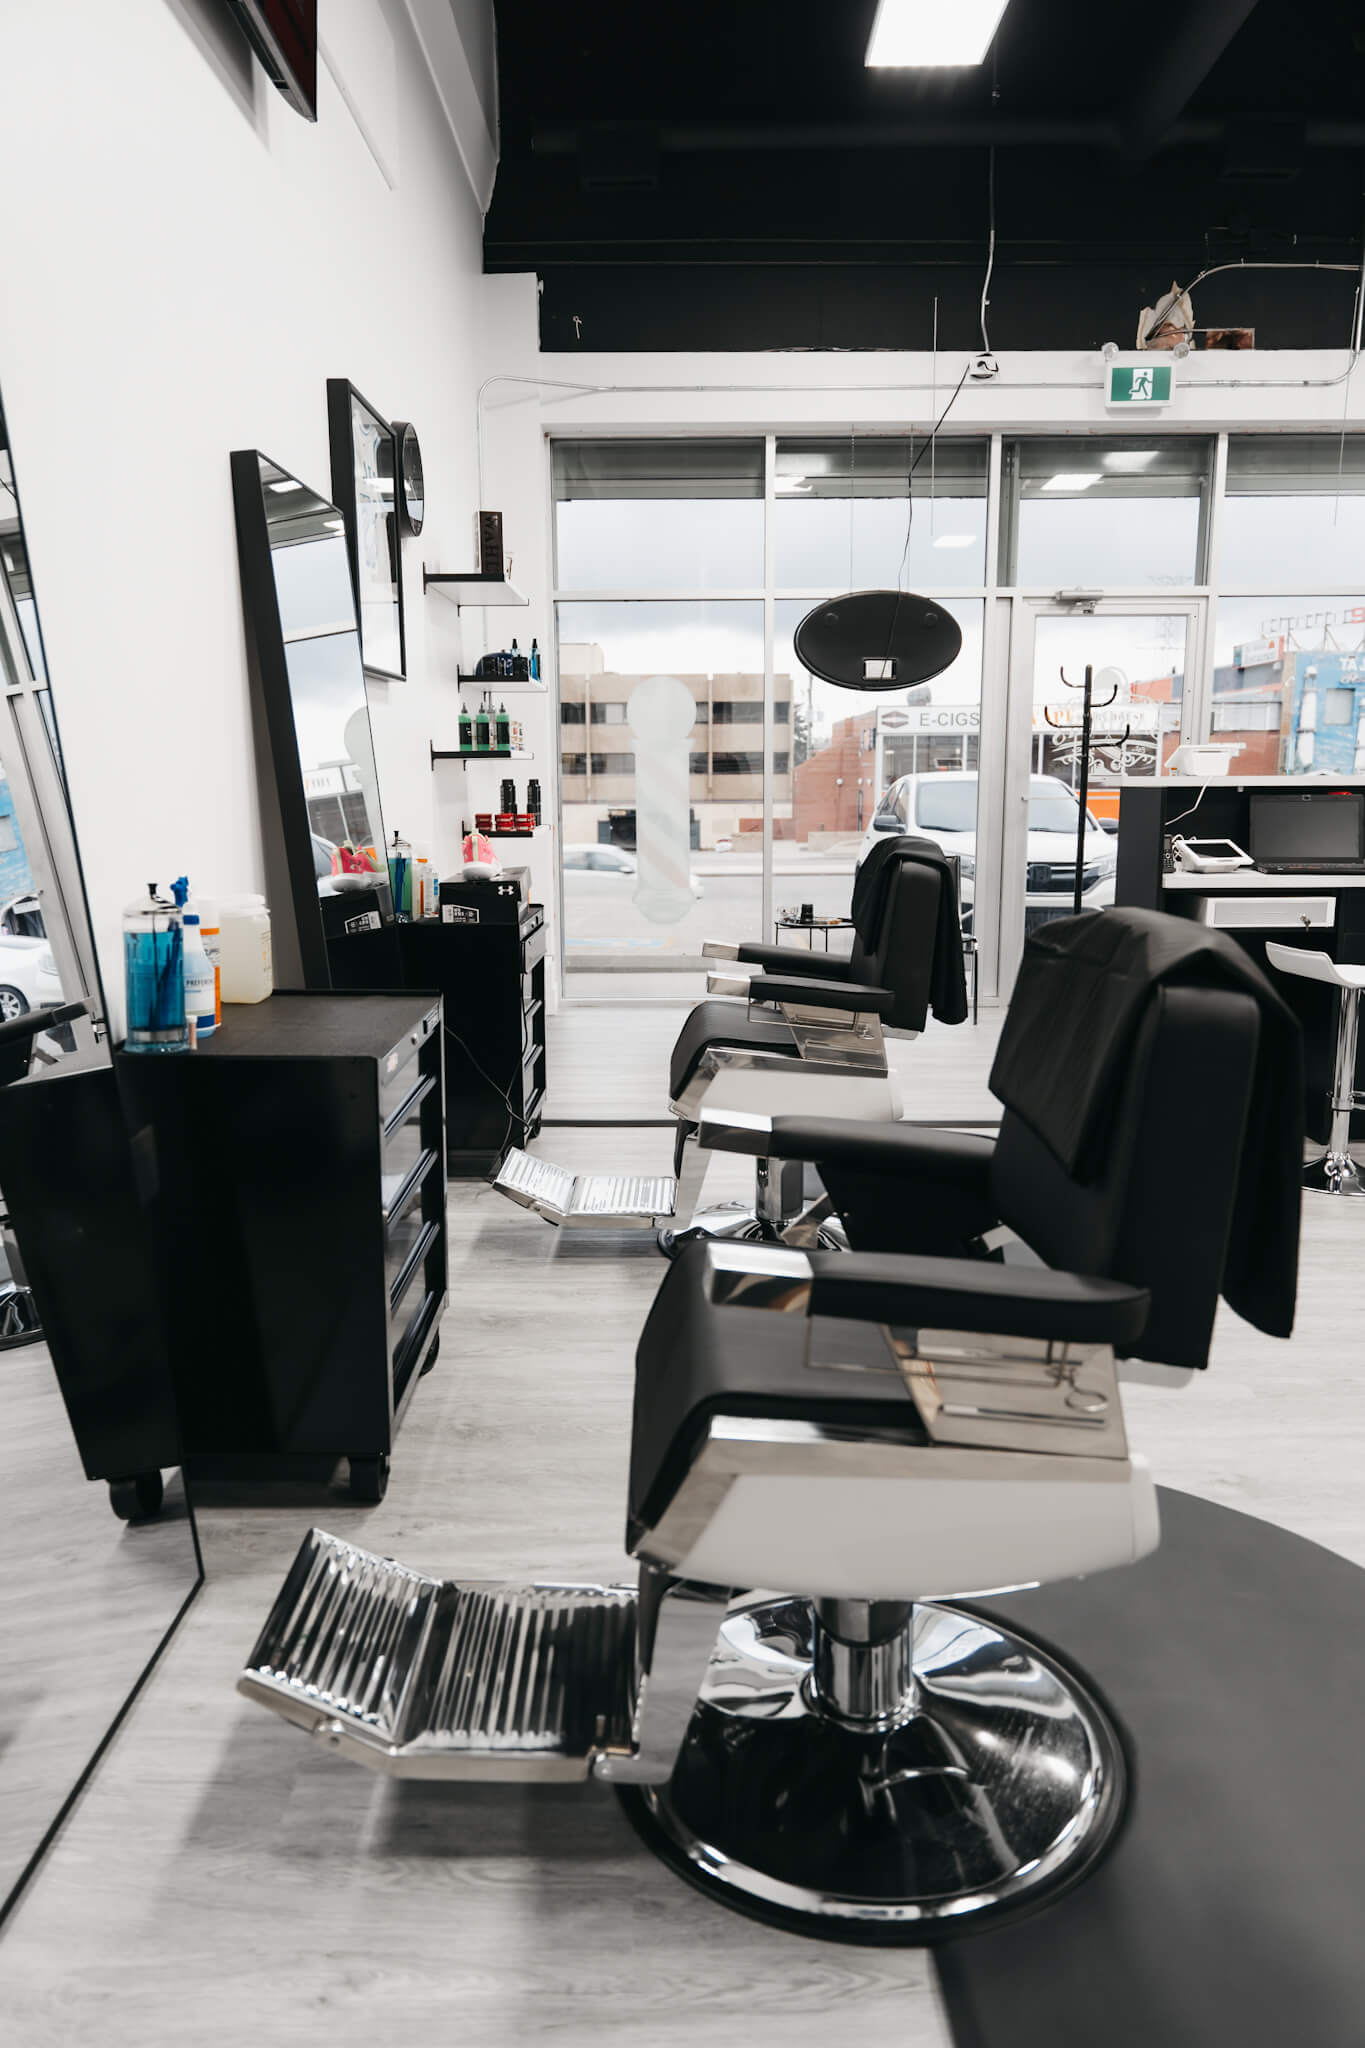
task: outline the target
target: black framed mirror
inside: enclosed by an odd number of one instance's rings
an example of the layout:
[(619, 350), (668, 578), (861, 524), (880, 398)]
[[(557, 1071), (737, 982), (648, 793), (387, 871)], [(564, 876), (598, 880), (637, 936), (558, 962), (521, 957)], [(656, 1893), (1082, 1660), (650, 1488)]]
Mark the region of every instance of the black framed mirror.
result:
[(397, 448), (393, 427), (346, 379), (328, 379), (327, 392), (332, 495), (343, 521), (357, 612), (363, 666), (373, 675), (400, 680), (406, 676), (406, 658), (398, 506)]
[(231, 463), (252, 695), (267, 885), (278, 986), (326, 989), (333, 984), (328, 959), (328, 935), (370, 931), (392, 923), (383, 823), (355, 598), (341, 511), (279, 465), (256, 450), (234, 451)]
[[(203, 1578), (191, 1506), (183, 1486), (168, 1342), (155, 1291), (155, 1254), (147, 1236), (104, 1022), (105, 1009), (65, 775), (30, 554), (6, 417), (0, 407), (0, 982), (4, 1034), (0, 1059), (0, 1432), (8, 1450), (7, 1497), (0, 1542), (0, 1921), (8, 1914)], [(42, 430), (30, 437), (41, 462)]]

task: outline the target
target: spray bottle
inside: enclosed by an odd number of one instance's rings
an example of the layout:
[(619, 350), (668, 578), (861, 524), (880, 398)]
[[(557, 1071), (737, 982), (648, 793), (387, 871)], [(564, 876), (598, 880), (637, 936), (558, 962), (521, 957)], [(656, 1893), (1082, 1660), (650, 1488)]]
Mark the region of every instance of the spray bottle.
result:
[(182, 951), (185, 1006), (191, 1047), (214, 1033), (217, 1023), (215, 994), (216, 980), (213, 964), (204, 945), (198, 906), (191, 898), (187, 877), (183, 875), (172, 884), (172, 894), (181, 914), (183, 936)]

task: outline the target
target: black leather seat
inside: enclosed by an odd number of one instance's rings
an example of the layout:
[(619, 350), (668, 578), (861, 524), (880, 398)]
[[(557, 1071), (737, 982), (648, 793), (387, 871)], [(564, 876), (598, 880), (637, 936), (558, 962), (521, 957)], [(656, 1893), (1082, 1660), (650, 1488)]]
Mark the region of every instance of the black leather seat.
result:
[[(1297, 1257), (1298, 1201), (1283, 1168), (1302, 1154), (1301, 1118), (1291, 1095), (1300, 1057), (1295, 1019), (1248, 956), (1225, 936), (1158, 913), (1115, 909), (1049, 925), (1029, 941), (1016, 999), (1002, 1032), (991, 1083), (1003, 1103), (998, 1138), (837, 1119), (776, 1118), (764, 1144), (769, 1157), (813, 1160), (856, 1250), (958, 1256), (982, 1251), (981, 1238), (1001, 1225), (1049, 1264), (1151, 1287), (1154, 1305), (1140, 1351), (1150, 1362), (1202, 1366), (1231, 1251), (1233, 1306), (1276, 1334), (1289, 1334)], [(1105, 1002), (1122, 1002), (1123, 1058), (1118, 1071), (1108, 1070), (1110, 1036), (1100, 1022)], [(1239, 1158), (1249, 1119), (1248, 1160), (1240, 1177), (1216, 1171), (1213, 1162)]]
[(797, 1042), (791, 1027), (777, 1014), (753, 1015), (733, 999), (718, 998), (695, 1004), (676, 1041), (670, 1058), (669, 1099), (676, 1103), (682, 1098), (707, 1049), (715, 1047), (746, 1048), (793, 1059), (799, 1056)]

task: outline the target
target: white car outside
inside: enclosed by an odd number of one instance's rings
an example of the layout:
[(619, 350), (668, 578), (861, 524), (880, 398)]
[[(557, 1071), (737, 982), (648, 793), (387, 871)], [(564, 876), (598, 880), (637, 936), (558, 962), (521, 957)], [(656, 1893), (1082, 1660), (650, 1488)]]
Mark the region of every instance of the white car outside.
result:
[(8, 1021), (30, 1010), (61, 1004), (63, 998), (50, 945), (43, 939), (0, 933), (0, 1021)]
[[(884, 832), (911, 833), (934, 841), (945, 855), (956, 855), (960, 861), (963, 922), (970, 929), (975, 877), (977, 772), (952, 770), (902, 776), (888, 787), (868, 828), (858, 855), (859, 864)], [(1026, 929), (1071, 912), (1077, 843), (1077, 798), (1068, 785), (1055, 776), (1030, 776), (1027, 848)], [(1114, 841), (1086, 811), (1082, 905), (1087, 909), (1109, 907), (1114, 901), (1117, 853)]]
[[(562, 863), (567, 885), (592, 888), (602, 884), (586, 881), (586, 877), (632, 877), (638, 872), (635, 857), (621, 848), (612, 844), (599, 843), (587, 845), (570, 845), (563, 848)], [(704, 887), (698, 878), (692, 875), (689, 879), (693, 900), (701, 900)]]

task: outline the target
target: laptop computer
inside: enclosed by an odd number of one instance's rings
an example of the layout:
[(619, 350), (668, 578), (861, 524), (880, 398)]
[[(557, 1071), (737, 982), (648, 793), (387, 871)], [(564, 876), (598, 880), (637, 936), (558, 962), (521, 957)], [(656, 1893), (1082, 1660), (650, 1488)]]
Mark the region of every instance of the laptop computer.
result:
[(1250, 794), (1249, 850), (1258, 871), (1269, 874), (1324, 874), (1365, 872), (1365, 791), (1255, 791)]

